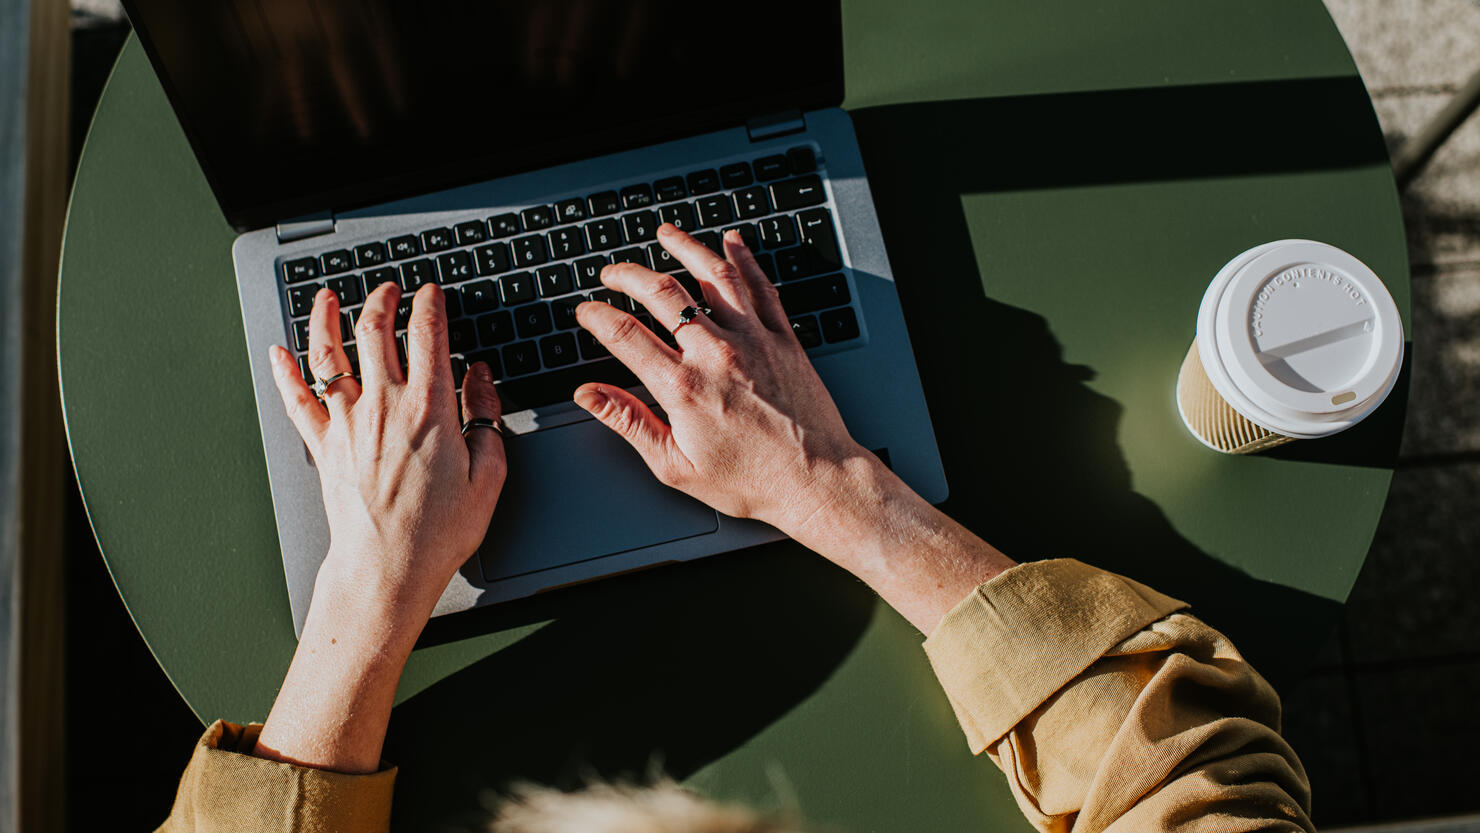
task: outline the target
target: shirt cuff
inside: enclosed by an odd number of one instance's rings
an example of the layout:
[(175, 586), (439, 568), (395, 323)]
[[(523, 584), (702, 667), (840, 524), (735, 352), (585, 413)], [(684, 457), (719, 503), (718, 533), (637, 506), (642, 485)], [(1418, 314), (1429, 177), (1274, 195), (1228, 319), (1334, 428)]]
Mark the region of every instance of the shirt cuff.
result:
[(1113, 647), (1153, 623), (1188, 605), (1131, 580), (1067, 558), (1016, 565), (977, 588), (943, 618), (923, 646), (962, 726), (973, 754), (985, 750)]
[(396, 768), (382, 764), (382, 770), (371, 774), (352, 775), (259, 758), (250, 754), (263, 727), (259, 724), (243, 726), (217, 721), (208, 727), (197, 744), (178, 791), (167, 829), (202, 831), (228, 830), (375, 833), (388, 830)]

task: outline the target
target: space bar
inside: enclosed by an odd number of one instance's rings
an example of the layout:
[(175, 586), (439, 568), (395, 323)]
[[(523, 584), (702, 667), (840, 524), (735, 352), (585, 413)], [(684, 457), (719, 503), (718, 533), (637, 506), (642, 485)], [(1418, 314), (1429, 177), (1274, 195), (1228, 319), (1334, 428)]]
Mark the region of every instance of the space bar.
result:
[(501, 381), (498, 384), (504, 414), (564, 402), (571, 402), (574, 390), (586, 382), (597, 382), (622, 387), (632, 387), (641, 384), (632, 372), (614, 358), (608, 358), (597, 361), (560, 369), (526, 377), (518, 377)]

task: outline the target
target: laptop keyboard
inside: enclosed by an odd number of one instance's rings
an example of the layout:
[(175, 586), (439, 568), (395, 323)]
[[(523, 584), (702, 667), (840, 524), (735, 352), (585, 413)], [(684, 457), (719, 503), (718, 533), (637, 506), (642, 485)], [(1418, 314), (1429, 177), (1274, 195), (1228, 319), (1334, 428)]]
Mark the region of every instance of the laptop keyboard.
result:
[(316, 292), (326, 286), (339, 296), (344, 347), (357, 374), (359, 367), (353, 329), (365, 297), (381, 282), (396, 282), (404, 292), (396, 314), (397, 339), (404, 364), (412, 294), (425, 283), (438, 282), (445, 290), (454, 378), (459, 388), (469, 363), (485, 361), (494, 373), (506, 413), (569, 400), (576, 387), (591, 380), (630, 388), (640, 382), (575, 321), (574, 307), (585, 300), (604, 301), (632, 313), (664, 341), (674, 344), (670, 331), (627, 296), (602, 286), (600, 269), (612, 262), (632, 262), (674, 275), (696, 300), (702, 297), (701, 285), (656, 242), (656, 230), (663, 221), (674, 224), (723, 256), (721, 233), (736, 228), (777, 290), (799, 340), (808, 350), (859, 338), (859, 321), (841, 261), (834, 223), (811, 146), (798, 146), (786, 152), (568, 199), (288, 260), (280, 265), (290, 342), (306, 380), (314, 381), (307, 362), (309, 316)]

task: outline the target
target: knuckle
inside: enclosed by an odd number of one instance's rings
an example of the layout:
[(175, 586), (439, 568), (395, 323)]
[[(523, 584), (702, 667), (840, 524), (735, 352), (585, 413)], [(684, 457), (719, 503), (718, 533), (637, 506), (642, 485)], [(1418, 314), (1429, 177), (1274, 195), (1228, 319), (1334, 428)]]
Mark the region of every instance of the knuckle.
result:
[(411, 338), (422, 341), (434, 347), (438, 344), (446, 342), (447, 325), (441, 318), (434, 316), (421, 316), (415, 318), (408, 323), (408, 330)]
[(648, 278), (643, 288), (647, 295), (655, 299), (677, 299), (683, 297), (684, 291), (674, 278), (668, 275), (655, 275)]
[(624, 314), (612, 323), (610, 331), (610, 340), (616, 343), (629, 343), (639, 337), (639, 331), (644, 329), (641, 323), (631, 316)]
[(714, 359), (723, 366), (730, 367), (738, 367), (741, 363), (742, 353), (733, 343), (724, 339), (718, 339), (712, 346), (710, 351)]
[(723, 260), (717, 260), (708, 266), (708, 273), (711, 281), (717, 283), (733, 283), (739, 281), (741, 276), (738, 269), (730, 262)]
[(310, 367), (321, 368), (331, 367), (335, 365), (335, 355), (336, 351), (333, 345), (320, 343), (311, 346), (308, 356)]
[(373, 336), (390, 331), (391, 317), (383, 311), (366, 309), (361, 315), (355, 327), (357, 337)]

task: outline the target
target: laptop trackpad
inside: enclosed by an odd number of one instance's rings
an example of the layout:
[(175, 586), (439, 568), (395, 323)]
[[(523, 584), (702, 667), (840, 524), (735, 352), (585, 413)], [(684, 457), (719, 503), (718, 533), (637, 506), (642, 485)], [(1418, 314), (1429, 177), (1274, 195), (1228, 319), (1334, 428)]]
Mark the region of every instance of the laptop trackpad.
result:
[(509, 472), (487, 536), (479, 552), (485, 581), (496, 580), (715, 531), (719, 525), (715, 510), (658, 482), (628, 443), (598, 421), (588, 421), (505, 438)]

